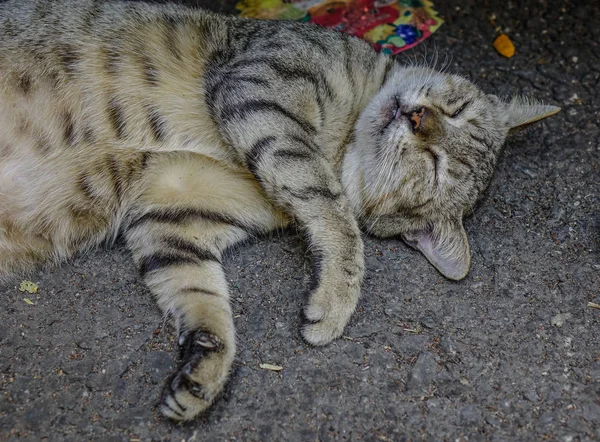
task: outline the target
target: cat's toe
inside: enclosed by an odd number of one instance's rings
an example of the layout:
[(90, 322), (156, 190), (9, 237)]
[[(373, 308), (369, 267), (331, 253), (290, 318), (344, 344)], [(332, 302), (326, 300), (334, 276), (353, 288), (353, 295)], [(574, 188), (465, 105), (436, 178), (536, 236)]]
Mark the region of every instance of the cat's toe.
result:
[(205, 394), (201, 385), (191, 379), (181, 371), (176, 373), (167, 381), (167, 385), (164, 388), (160, 406), (160, 410), (162, 414), (174, 420), (181, 420), (183, 421), (192, 419), (209, 406), (211, 402)]
[(167, 417), (179, 421), (191, 420), (210, 406), (222, 388), (227, 378), (233, 357), (232, 355), (216, 336), (202, 331), (183, 333), (180, 342), (182, 348), (183, 362), (179, 370), (168, 379), (164, 388), (159, 407), (160, 412)]
[(322, 306), (314, 302), (307, 305), (304, 309), (304, 315), (307, 320), (313, 322), (317, 322), (323, 319), (327, 310)]
[(348, 320), (346, 319), (328, 317), (316, 322), (310, 323), (303, 325), (302, 334), (305, 340), (309, 343), (316, 346), (326, 345), (333, 340), (341, 336)]
[[(316, 346), (325, 345), (342, 335), (344, 329), (356, 307), (356, 301), (357, 297), (348, 297), (327, 295), (328, 292), (322, 291), (314, 292), (304, 310), (304, 315), (309, 322), (303, 326), (302, 333), (305, 340), (309, 343)], [(337, 293), (333, 291), (328, 293)]]

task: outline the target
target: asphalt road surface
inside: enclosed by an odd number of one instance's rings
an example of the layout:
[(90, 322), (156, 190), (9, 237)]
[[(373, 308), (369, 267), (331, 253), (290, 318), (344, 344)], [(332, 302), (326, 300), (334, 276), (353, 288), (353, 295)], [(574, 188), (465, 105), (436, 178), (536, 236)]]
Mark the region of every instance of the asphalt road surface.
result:
[[(155, 409), (165, 377), (176, 367), (173, 328), (168, 327), (122, 246), (81, 256), (58, 268), (49, 268), (30, 275), (40, 288), (28, 305), (18, 287), (22, 277), (0, 284), (0, 440), (18, 441), (159, 441), (268, 441), (403, 440), (454, 441), (600, 441), (600, 310), (588, 306), (588, 302), (600, 303), (600, 115), (600, 4), (595, 1), (526, 0), (512, 1), (437, 0), (445, 24), (413, 53), (431, 55), (434, 49), (453, 55), (450, 70), (472, 78), (486, 91), (500, 95), (526, 94), (562, 107), (561, 113), (512, 137), (506, 145), (490, 192), (466, 224), (474, 258), (469, 276), (461, 282), (446, 281), (422, 257), (399, 241), (366, 239), (367, 272), (360, 306), (342, 338), (324, 348), (311, 348), (300, 338), (299, 327), (312, 267), (301, 237), (294, 230), (262, 239), (231, 254), (226, 264), (240, 348), (230, 382), (211, 410), (190, 424), (176, 425), (159, 416)], [(491, 46), (496, 33), (491, 17), (515, 42), (516, 54), (511, 60), (499, 56)], [(234, 12), (234, 2), (188, 2), (224, 12)], [(261, 362), (284, 366), (278, 373), (259, 368)]]

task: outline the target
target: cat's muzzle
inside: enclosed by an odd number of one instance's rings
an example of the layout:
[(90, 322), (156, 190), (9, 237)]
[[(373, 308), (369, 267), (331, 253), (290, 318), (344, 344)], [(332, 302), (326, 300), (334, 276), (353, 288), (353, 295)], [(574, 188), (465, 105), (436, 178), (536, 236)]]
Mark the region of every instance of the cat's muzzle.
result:
[(402, 105), (399, 96), (394, 96), (394, 103), (392, 107), (392, 116), (386, 127), (390, 125), (394, 121), (404, 117), (407, 119), (411, 126), (413, 133), (420, 131), (424, 125), (424, 121), (430, 111), (425, 106), (418, 107)]

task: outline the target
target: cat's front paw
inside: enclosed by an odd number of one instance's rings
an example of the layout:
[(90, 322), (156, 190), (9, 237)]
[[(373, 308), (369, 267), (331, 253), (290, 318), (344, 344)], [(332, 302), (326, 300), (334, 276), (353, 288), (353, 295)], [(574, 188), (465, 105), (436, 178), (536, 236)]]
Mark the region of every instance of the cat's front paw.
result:
[(233, 357), (231, 353), (217, 336), (201, 330), (197, 330), (182, 333), (179, 343), (182, 349), (183, 362), (180, 368), (168, 379), (164, 388), (159, 407), (162, 414), (174, 420), (181, 421), (190, 420), (209, 407), (222, 388), (226, 381), (229, 373)]
[(305, 324), (302, 330), (302, 334), (305, 340), (309, 343), (316, 346), (325, 345), (342, 335), (344, 329), (355, 309), (358, 301), (359, 288), (357, 288), (346, 293), (342, 296), (331, 292), (327, 292), (319, 289), (312, 294), (308, 304), (304, 310), (305, 317), (310, 323)]

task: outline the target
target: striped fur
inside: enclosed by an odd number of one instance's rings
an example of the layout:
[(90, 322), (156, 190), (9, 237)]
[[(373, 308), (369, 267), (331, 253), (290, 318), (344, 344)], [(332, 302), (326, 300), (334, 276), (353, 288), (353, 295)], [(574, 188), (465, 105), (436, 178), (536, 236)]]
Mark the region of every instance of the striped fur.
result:
[(40, 262), (61, 259), (123, 232), (142, 276), (163, 310), (175, 318), (185, 362), (166, 384), (161, 402), (162, 413), (176, 420), (189, 420), (209, 406), (226, 381), (236, 349), (227, 285), (221, 262), (225, 250), (244, 240), (295, 222), (305, 230), (317, 258), (316, 283), (304, 312), (308, 320), (302, 334), (310, 344), (323, 345), (340, 336), (357, 303), (363, 274), (363, 247), (359, 226), (378, 236), (402, 235), (449, 278), (462, 279), (469, 267), (468, 244), (462, 222), (490, 181), (499, 150), (510, 128), (548, 116), (557, 108), (515, 101), (507, 104), (485, 94), (461, 77), (442, 74), (423, 67), (408, 67), (375, 52), (361, 40), (317, 27), (288, 22), (263, 22), (226, 17), (179, 6), (85, 0), (11, 0), (0, 4), (0, 276), (25, 270)]

